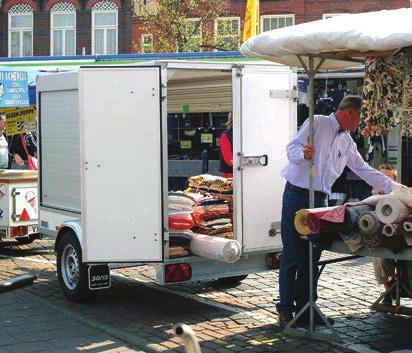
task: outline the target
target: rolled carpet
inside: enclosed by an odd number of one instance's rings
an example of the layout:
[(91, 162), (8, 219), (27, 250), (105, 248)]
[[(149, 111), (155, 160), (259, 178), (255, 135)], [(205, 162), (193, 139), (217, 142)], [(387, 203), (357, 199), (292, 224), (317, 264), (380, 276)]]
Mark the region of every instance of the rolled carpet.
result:
[(368, 248), (372, 248), (371, 249), (381, 246), (383, 237), (381, 233), (382, 232), (376, 232), (374, 233), (361, 233), (362, 240), (362, 244)]
[(358, 221), (361, 214), (368, 212), (373, 211), (373, 207), (366, 205), (357, 205), (355, 206), (350, 206), (346, 207), (345, 212), (345, 217), (343, 223), (335, 223), (334, 226), (337, 231), (341, 233), (351, 234), (355, 233), (359, 230)]
[(412, 215), (410, 215), (406, 217), (401, 221), (401, 228), (400, 226), (401, 231), (404, 236), (406, 243), (407, 241), (408, 246), (412, 246)]
[(393, 191), (394, 196), (396, 197), (408, 206), (412, 208), (412, 188), (401, 188)]
[(297, 232), (303, 236), (306, 236), (310, 234), (318, 233), (321, 231), (327, 231), (333, 228), (328, 221), (323, 220), (322, 217), (326, 214), (337, 207), (319, 207), (321, 208), (303, 209), (296, 212), (295, 217), (294, 224)]
[(363, 247), (362, 241), (362, 237), (361, 233), (354, 233), (353, 237), (349, 240), (350, 241), (345, 242), (350, 250), (352, 251), (350, 252), (355, 252)]
[(386, 224), (383, 226), (382, 233), (383, 235), (387, 237), (392, 237), (396, 235), (396, 234), (400, 232), (400, 226), (397, 224)]
[(310, 213), (308, 209), (302, 209), (295, 213), (294, 225), (298, 233), (303, 236), (306, 236), (312, 233), (307, 223), (307, 217)]
[(358, 225), (359, 229), (362, 234), (373, 234), (378, 232), (381, 233), (382, 224), (378, 218), (375, 211), (368, 211), (370, 212), (365, 212), (361, 214), (358, 220)]
[(410, 215), (406, 217), (401, 221), (401, 230), (404, 235), (412, 237), (412, 215)]
[(380, 221), (385, 224), (398, 223), (407, 216), (412, 213), (412, 210), (404, 203), (394, 196), (389, 195), (379, 200), (376, 206), (376, 213)]
[(234, 240), (217, 237), (210, 236), (202, 234), (194, 234), (190, 243), (190, 250), (192, 254), (211, 259), (225, 262), (229, 263), (233, 263), (239, 260), (241, 255), (241, 246), (238, 241)]
[(326, 214), (329, 210), (318, 211), (316, 212), (309, 210), (310, 211), (308, 215), (307, 214), (306, 222), (309, 229), (310, 229), (311, 233), (318, 233), (331, 230), (333, 228), (331, 223), (321, 219), (322, 216)]

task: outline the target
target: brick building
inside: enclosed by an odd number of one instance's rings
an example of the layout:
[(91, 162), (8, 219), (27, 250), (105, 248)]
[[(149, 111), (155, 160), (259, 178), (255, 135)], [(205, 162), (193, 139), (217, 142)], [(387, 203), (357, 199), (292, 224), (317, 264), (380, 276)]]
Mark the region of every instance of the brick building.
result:
[(0, 56), (6, 56), (13, 57), (22, 56), (102, 54), (131, 53), (131, 0), (0, 0)]
[[(325, 18), (331, 16), (348, 13), (354, 13), (375, 11), (385, 9), (395, 9), (411, 6), (412, 1), (407, 0), (315, 0), (260, 0), (260, 31), (265, 31), (277, 28)], [(145, 3), (150, 7), (150, 0), (135, 0), (135, 14), (132, 20), (132, 39), (133, 43), (132, 48), (136, 51), (144, 51), (146, 48), (150, 50), (150, 45), (156, 40), (151, 33), (144, 29), (142, 17), (138, 15)], [(229, 10), (223, 19), (217, 19), (215, 25), (207, 25), (205, 30), (215, 30), (214, 36), (219, 36), (218, 30), (220, 21), (229, 21), (231, 26), (236, 31), (239, 39), (241, 36), (246, 4), (246, 0), (230, 0)], [(231, 49), (237, 49), (239, 43), (235, 43)], [(191, 17), (196, 18), (195, 13)]]

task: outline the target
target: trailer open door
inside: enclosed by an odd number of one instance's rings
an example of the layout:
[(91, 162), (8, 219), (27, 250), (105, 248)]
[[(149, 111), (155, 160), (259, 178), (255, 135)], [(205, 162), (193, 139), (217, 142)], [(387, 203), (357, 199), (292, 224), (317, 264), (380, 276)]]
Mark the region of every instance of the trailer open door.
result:
[(296, 114), (297, 80), (296, 75), (287, 69), (276, 71), (265, 71), (261, 69), (243, 68), (240, 75), (240, 114), (241, 118), (240, 131), (240, 144), (238, 148), (240, 152), (236, 167), (240, 170), (239, 176), (241, 181), (241, 200), (236, 200), (241, 203), (242, 221), (242, 237), (244, 253), (281, 248), (280, 226), (281, 216), (282, 197), (285, 180), (281, 177), (281, 169), (287, 164), (286, 147), (292, 134), (296, 132)]
[(162, 150), (160, 67), (150, 67), (96, 68), (81, 68), (80, 75), (80, 105), (82, 202), (83, 256), (84, 262), (157, 262), (163, 260)]

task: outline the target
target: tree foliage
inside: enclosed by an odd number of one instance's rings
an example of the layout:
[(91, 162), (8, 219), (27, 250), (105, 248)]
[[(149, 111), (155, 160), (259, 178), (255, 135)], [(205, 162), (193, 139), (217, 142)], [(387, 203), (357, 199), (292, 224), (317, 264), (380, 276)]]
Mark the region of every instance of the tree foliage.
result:
[[(220, 50), (226, 50), (237, 49), (239, 44), (239, 19), (234, 25), (231, 21), (219, 19), (218, 18), (227, 16), (229, 5), (228, 0), (159, 0), (148, 5), (143, 12), (143, 21), (145, 32), (153, 35), (153, 44), (152, 51), (157, 52), (186, 52), (217, 49)], [(220, 35), (215, 36), (215, 20), (217, 20), (217, 25)]]

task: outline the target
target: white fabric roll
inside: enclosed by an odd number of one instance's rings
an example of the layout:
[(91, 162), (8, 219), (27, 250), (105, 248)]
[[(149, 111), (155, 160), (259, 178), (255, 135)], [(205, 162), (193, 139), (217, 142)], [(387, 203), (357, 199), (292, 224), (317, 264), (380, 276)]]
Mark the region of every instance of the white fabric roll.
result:
[(402, 189), (397, 189), (393, 191), (394, 196), (400, 200), (404, 203), (409, 207), (412, 208), (412, 188), (400, 188)]
[(396, 223), (400, 222), (403, 218), (412, 213), (412, 210), (395, 196), (387, 196), (380, 199), (376, 206), (376, 212), (377, 216), (382, 223), (387, 224)]
[(364, 205), (375, 206), (378, 202), (380, 200), (385, 197), (387, 197), (387, 195), (373, 195), (360, 201), (350, 202), (346, 203), (345, 205), (349, 206)]
[(225, 262), (229, 263), (233, 263), (239, 260), (241, 253), (241, 246), (238, 241), (234, 240), (217, 237), (201, 234), (193, 234), (192, 239), (190, 243), (190, 250), (192, 254), (207, 258)]

